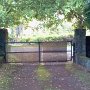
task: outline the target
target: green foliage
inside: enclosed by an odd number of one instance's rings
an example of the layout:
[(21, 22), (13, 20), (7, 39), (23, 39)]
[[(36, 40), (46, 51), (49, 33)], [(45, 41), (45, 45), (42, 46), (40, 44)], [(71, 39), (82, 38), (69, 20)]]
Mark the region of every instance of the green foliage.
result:
[(28, 42), (32, 40), (29, 38), (23, 38), (19, 41), (24, 42)]
[(35, 17), (33, 18), (43, 19), (48, 16), (49, 17), (51, 17), (56, 10), (55, 5), (55, 0), (1, 0), (0, 3), (0, 22), (1, 20), (0, 25), (0, 27), (6, 27), (21, 23), (25, 21), (25, 20), (28, 21), (32, 18)]
[(0, 27), (5, 28), (11, 25), (11, 26), (15, 24), (18, 24), (20, 20), (20, 16), (21, 16), (18, 9), (17, 10), (17, 6), (13, 3), (13, 0), (7, 0), (9, 1), (5, 0), (1, 0), (0, 3), (0, 8), (1, 6), (0, 11)]
[[(55, 1), (57, 0), (22, 0), (24, 1), (20, 0), (15, 0), (15, 4), (16, 2), (17, 4), (21, 10), (22, 10), (24, 15), (29, 18), (30, 17), (36, 17), (34, 18), (42, 19), (46, 17), (46, 15), (51, 16), (52, 12), (56, 11), (55, 10)], [(32, 15), (31, 13), (32, 11)], [(25, 12), (27, 13), (24, 13)]]
[(84, 11), (85, 23), (88, 28), (90, 28), (90, 2), (88, 3), (87, 3), (85, 8)]
[[(65, 15), (65, 19), (69, 20), (67, 21), (71, 21), (75, 18), (76, 18), (76, 22), (74, 23), (75, 27), (81, 28), (85, 25), (84, 21), (89, 23), (90, 20), (89, 20), (87, 13), (85, 17), (84, 16), (84, 10), (86, 6), (86, 1), (88, 0), (73, 0), (75, 1), (71, 0), (0, 0), (0, 27), (5, 27), (12, 26), (16, 24), (22, 23), (27, 21), (27, 22), (31, 20), (32, 18), (36, 18), (40, 20), (46, 20), (48, 18), (50, 19), (49, 24), (48, 22), (47, 27), (51, 27), (54, 24), (60, 21), (54, 20), (54, 17), (55, 19), (54, 15), (58, 10), (59, 12), (57, 13), (58, 15), (63, 14)], [(88, 19), (85, 19), (86, 16)]]
[(85, 6), (85, 0), (73, 0), (75, 1), (71, 0), (68, 0), (66, 4), (66, 6), (65, 4), (63, 8), (65, 16), (65, 18), (69, 21), (73, 21), (71, 20), (75, 19), (74, 24), (75, 27), (79, 28), (83, 28), (84, 24), (84, 19), (83, 15)]
[(73, 35), (71, 34), (64, 35), (60, 35), (50, 34), (52, 35), (42, 36), (34, 36), (30, 38), (25, 38), (27, 39), (23, 38), (19, 41), (25, 42), (34, 41), (32, 42), (45, 41), (55, 41), (66, 40), (74, 38), (73, 37)]

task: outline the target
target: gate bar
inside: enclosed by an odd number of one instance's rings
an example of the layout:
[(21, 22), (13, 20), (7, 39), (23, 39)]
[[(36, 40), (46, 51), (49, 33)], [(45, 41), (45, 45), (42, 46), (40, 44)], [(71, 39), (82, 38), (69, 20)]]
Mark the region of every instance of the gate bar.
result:
[(41, 51), (40, 42), (38, 42), (39, 50), (39, 64), (41, 61)]
[(71, 40), (71, 61), (73, 59), (72, 56), (73, 55), (72, 52), (73, 47), (72, 49), (73, 43)]

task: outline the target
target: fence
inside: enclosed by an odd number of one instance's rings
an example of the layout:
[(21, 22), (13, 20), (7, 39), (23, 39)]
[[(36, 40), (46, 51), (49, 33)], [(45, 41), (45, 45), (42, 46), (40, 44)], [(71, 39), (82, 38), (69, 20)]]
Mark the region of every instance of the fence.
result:
[(43, 62), (65, 62), (71, 60), (72, 60), (72, 41), (61, 41), (57, 42), (7, 42), (6, 45), (7, 46), (6, 53), (7, 62), (14, 63), (21, 63), (36, 62), (40, 62), (38, 63)]

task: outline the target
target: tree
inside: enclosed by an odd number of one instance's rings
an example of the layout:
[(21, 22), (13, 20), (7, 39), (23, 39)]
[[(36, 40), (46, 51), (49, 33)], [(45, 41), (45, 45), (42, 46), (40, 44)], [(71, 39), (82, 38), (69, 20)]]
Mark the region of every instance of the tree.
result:
[(26, 20), (27, 21), (31, 20), (33, 18), (40, 19), (38, 20), (43, 20), (47, 18), (51, 18), (50, 19), (50, 21), (52, 21), (51, 19), (54, 19), (55, 18), (54, 15), (57, 11), (60, 16), (60, 14), (64, 14), (65, 15), (65, 19), (69, 20), (67, 21), (73, 21), (71, 20), (76, 19), (76, 22), (74, 23), (75, 27), (78, 27), (83, 28), (84, 26), (84, 22), (85, 20), (83, 11), (84, 11), (85, 4), (86, 0), (73, 0), (75, 1), (71, 0), (1, 0), (0, 3), (0, 21), (1, 19), (0, 27), (2, 26), (6, 27), (14, 24), (18, 24)]
[(66, 4), (66, 6), (65, 4), (62, 8), (65, 15), (65, 17), (68, 21), (72, 21), (75, 23), (73, 23), (75, 27), (76, 28), (80, 28), (81, 30), (84, 26), (84, 18), (85, 20), (84, 15), (84, 10), (86, 1), (84, 0), (73, 0), (75, 1), (72, 0), (68, 0)]
[(89, 27), (90, 29), (90, 0), (87, 0), (87, 3), (85, 8), (84, 11), (85, 23), (88, 29)]
[(17, 25), (21, 23), (25, 20), (23, 14), (22, 8), (19, 7), (19, 4), (16, 3), (15, 0), (0, 0), (0, 28), (6, 28), (10, 26)]
[[(85, 18), (88, 16), (85, 16), (85, 9), (87, 6), (87, 2), (88, 4), (87, 0), (73, 0), (75, 1), (71, 0), (36, 0), (32, 1), (34, 0), (29, 0), (28, 2), (28, 0), (21, 2), (21, 0), (19, 0), (15, 3), (19, 3), (20, 6), (18, 7), (23, 8), (21, 9), (25, 11), (23, 12), (27, 12), (26, 13), (25, 17), (26, 16), (29, 18), (34, 18), (32, 17), (39, 19), (39, 20), (43, 20), (47, 18), (49, 18), (50, 22), (50, 24), (53, 24), (57, 23), (57, 20), (59, 23), (60, 19), (59, 21), (55, 18), (54, 14), (55, 15), (56, 12), (58, 16), (59, 15), (63, 14), (65, 16), (64, 20), (67, 19), (65, 20), (72, 22), (70, 21), (74, 22), (73, 24), (75, 28), (84, 28), (88, 25), (86, 24), (87, 20)], [(29, 11), (31, 12), (28, 12)], [(53, 23), (52, 22), (53, 20)]]

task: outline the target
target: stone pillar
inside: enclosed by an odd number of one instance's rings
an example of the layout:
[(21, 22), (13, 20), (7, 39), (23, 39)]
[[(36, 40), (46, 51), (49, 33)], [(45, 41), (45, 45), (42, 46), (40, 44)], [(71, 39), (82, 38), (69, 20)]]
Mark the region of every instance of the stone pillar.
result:
[(74, 40), (75, 44), (75, 58), (74, 62), (78, 64), (80, 64), (81, 63), (80, 58), (80, 57), (85, 56), (86, 58), (86, 30), (84, 29), (76, 29), (75, 32)]
[(8, 38), (8, 33), (6, 29), (0, 29), (0, 59), (1, 57), (0, 62), (6, 62), (6, 46), (5, 42), (7, 42)]

